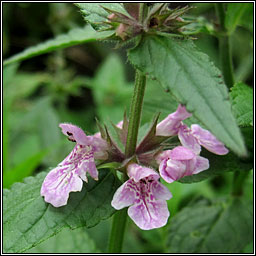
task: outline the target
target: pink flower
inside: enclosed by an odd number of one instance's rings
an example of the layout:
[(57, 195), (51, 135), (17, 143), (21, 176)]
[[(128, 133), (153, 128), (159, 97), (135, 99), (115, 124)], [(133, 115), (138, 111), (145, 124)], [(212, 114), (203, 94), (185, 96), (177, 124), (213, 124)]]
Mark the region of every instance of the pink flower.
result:
[(213, 153), (220, 155), (224, 155), (228, 153), (229, 152), (222, 142), (221, 142), (212, 134), (209, 131), (202, 128), (199, 125), (195, 124), (191, 125), (191, 129), (186, 126), (185, 124), (181, 125), (179, 129), (178, 136), (180, 140), (182, 145), (192, 150), (197, 154), (199, 154), (201, 150), (201, 146), (205, 147), (207, 150)]
[(88, 172), (94, 180), (98, 180), (98, 172), (95, 164), (94, 159), (106, 159), (107, 155), (106, 150), (108, 146), (106, 142), (103, 139), (92, 136), (86, 136), (82, 129), (72, 124), (63, 123), (59, 125), (62, 129), (63, 133), (68, 136), (68, 139), (76, 143), (75, 147), (67, 157), (55, 168), (49, 172), (44, 181), (41, 188), (41, 196), (44, 196), (45, 201), (52, 204), (53, 206), (58, 207), (68, 204), (67, 203), (70, 191), (71, 192), (81, 191), (83, 184), (83, 180), (87, 182), (87, 178), (86, 173)]
[(221, 142), (212, 134), (209, 131), (202, 128), (196, 124), (192, 124), (191, 129), (181, 122), (192, 115), (188, 111), (187, 113), (186, 107), (180, 104), (175, 112), (171, 114), (157, 125), (156, 130), (156, 136), (169, 136), (178, 135), (182, 145), (193, 150), (197, 154), (199, 154), (201, 150), (201, 146), (205, 147), (208, 150), (213, 153), (220, 155), (224, 155), (229, 152), (222, 142)]
[(179, 104), (179, 105), (176, 111), (173, 113), (169, 115), (157, 125), (156, 130), (156, 135), (159, 136), (170, 136), (177, 135), (179, 130), (179, 128), (182, 124), (182, 122), (180, 121), (184, 120), (192, 115), (188, 111), (187, 113), (186, 107)]
[(179, 179), (185, 176), (189, 176), (200, 172), (209, 168), (209, 163), (208, 159), (202, 157), (197, 155), (191, 150), (187, 148), (182, 146), (178, 146), (171, 150), (167, 150), (157, 156), (156, 160), (160, 163), (159, 167), (159, 171), (161, 176), (166, 182), (170, 183)]
[(164, 226), (167, 222), (169, 215), (169, 213), (166, 201), (172, 197), (170, 191), (163, 185), (158, 181), (160, 177), (154, 170), (146, 167), (141, 166), (137, 164), (130, 164), (127, 169), (128, 175), (130, 179), (123, 184), (115, 193), (111, 205), (117, 210), (121, 209), (125, 207), (129, 207), (128, 214), (138, 227), (142, 229), (147, 230), (157, 228)]

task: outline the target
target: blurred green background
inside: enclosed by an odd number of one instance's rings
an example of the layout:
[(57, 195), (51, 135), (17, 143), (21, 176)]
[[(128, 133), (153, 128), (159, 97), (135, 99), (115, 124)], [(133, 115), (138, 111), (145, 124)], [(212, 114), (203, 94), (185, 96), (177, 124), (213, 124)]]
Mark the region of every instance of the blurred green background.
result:
[[(43, 170), (49, 170), (54, 167), (70, 152), (74, 145), (63, 136), (58, 126), (59, 122), (68, 122), (81, 126), (89, 135), (97, 132), (95, 117), (102, 122), (112, 121), (116, 123), (122, 120), (124, 109), (128, 112), (133, 88), (134, 70), (126, 60), (126, 49), (114, 49), (114, 44), (95, 42), (60, 50), (29, 59), (17, 64), (6, 66), (3, 71), (3, 166), (3, 188), (8, 188), (15, 182), (22, 181), (24, 177), (33, 175)], [(76, 6), (70, 3), (3, 3), (3, 53), (4, 59), (22, 51), (26, 48), (66, 32), (73, 28), (84, 26), (84, 21)], [(253, 12), (244, 13), (239, 26), (232, 35), (232, 50), (236, 81), (242, 81), (251, 86), (253, 82)], [(205, 196), (209, 198), (220, 197), (230, 191), (232, 180), (232, 172), (209, 180), (192, 184), (183, 184), (176, 182), (168, 185), (174, 197), (168, 202), (170, 211), (172, 216), (197, 196)], [(125, 239), (124, 252), (159, 253), (164, 252), (164, 240), (165, 228), (145, 232), (140, 230), (129, 220), (129, 231)], [(156, 112), (161, 111), (161, 119), (175, 110), (178, 104), (174, 101), (170, 101), (170, 97), (155, 81), (150, 81), (147, 86), (143, 111), (142, 124), (150, 121)], [(218, 40), (214, 36), (203, 34), (197, 34), (195, 42), (200, 49), (209, 55), (215, 65), (219, 67), (218, 48)], [(101, 223), (87, 232), (98, 250), (103, 252), (106, 248), (111, 219)], [(190, 10), (189, 15), (206, 19), (214, 24), (216, 18), (213, 3), (190, 3), (198, 8)], [(245, 194), (252, 198), (252, 173), (247, 179)], [(49, 246), (46, 242), (31, 250), (30, 252), (43, 252)], [(171, 7), (177, 7), (174, 2)]]

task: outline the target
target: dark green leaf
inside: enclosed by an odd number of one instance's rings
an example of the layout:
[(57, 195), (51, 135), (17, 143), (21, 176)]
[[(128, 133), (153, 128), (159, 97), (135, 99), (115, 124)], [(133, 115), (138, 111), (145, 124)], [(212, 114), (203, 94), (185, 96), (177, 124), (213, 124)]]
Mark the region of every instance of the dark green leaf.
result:
[(57, 234), (64, 226), (73, 229), (84, 226), (89, 228), (98, 224), (101, 220), (109, 218), (115, 211), (110, 205), (113, 195), (120, 183), (108, 170), (101, 170), (98, 183), (90, 178), (88, 184), (84, 184), (83, 188), (81, 192), (71, 193), (69, 200), (67, 205), (59, 208), (55, 208), (49, 204), (44, 202), (44, 200), (40, 195), (40, 188), (46, 175), (45, 171), (34, 177), (25, 178), (24, 183), (17, 183), (12, 186), (10, 190), (5, 190), (3, 200), (3, 235), (4, 239), (3, 243), (4, 251), (8, 253), (13, 253), (22, 252), (34, 246), (52, 236)]
[(201, 204), (198, 203), (192, 206), (186, 207), (172, 218), (167, 241), (168, 253), (240, 253), (245, 246), (253, 239), (253, 207), (252, 202), (244, 198), (233, 198), (227, 200), (219, 201), (208, 204), (205, 203)]
[(232, 110), (237, 120), (238, 125), (241, 126), (252, 126), (253, 124), (253, 89), (245, 84), (243, 83), (237, 83), (231, 88), (230, 97), (232, 106)]
[(228, 100), (228, 93), (220, 72), (209, 59), (208, 56), (198, 51), (191, 40), (180, 40), (157, 36), (149, 36), (142, 39), (139, 45), (133, 49), (129, 51), (128, 57), (133, 65), (144, 73), (157, 80), (175, 96), (180, 103), (184, 104), (191, 113), (209, 130), (220, 140), (231, 149), (239, 155), (246, 155), (246, 149), (241, 134), (231, 111), (231, 106)]
[(86, 232), (86, 230), (82, 228), (74, 230), (72, 230), (65, 228), (59, 233), (55, 236), (51, 238), (31, 249), (25, 252), (28, 253), (82, 253), (99, 253), (99, 251), (96, 247), (94, 241), (90, 238)]
[(238, 25), (243, 14), (248, 8), (250, 8), (251, 3), (228, 3), (227, 6), (227, 10), (225, 18), (225, 26), (228, 31), (229, 35), (230, 34), (234, 32), (237, 25)]
[(76, 28), (71, 30), (66, 34), (60, 35), (55, 38), (31, 47), (26, 49), (22, 52), (4, 61), (4, 65), (8, 65), (9, 64), (27, 59), (36, 56), (46, 53), (76, 45), (89, 42), (98, 40), (99, 39), (103, 39), (111, 35), (113, 33), (108, 31), (101, 32), (97, 32), (90, 27), (92, 26), (87, 26), (83, 28)]

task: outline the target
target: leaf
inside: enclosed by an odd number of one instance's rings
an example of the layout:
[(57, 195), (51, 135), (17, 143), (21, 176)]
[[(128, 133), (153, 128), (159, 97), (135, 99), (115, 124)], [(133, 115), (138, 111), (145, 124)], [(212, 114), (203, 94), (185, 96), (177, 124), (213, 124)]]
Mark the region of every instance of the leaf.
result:
[(16, 166), (10, 170), (6, 171), (3, 175), (3, 187), (5, 188), (9, 188), (14, 182), (18, 182), (22, 181), (25, 177), (30, 176), (38, 165), (40, 164), (42, 160), (48, 152), (48, 150), (43, 150), (38, 153), (34, 154), (30, 157), (20, 163)]
[(192, 114), (209, 130), (228, 147), (239, 155), (246, 155), (246, 149), (238, 127), (232, 114), (226, 86), (224, 84), (219, 70), (209, 60), (208, 56), (198, 51), (191, 40), (180, 40), (157, 36), (148, 36), (143, 38), (137, 46), (129, 51), (128, 56), (131, 63), (145, 74), (148, 74), (150, 78), (155, 79), (163, 86), (171, 92), (178, 102), (183, 103)]
[(85, 20), (90, 23), (95, 30), (106, 29), (111, 27), (107, 24), (108, 20), (107, 17), (111, 14), (107, 10), (115, 12), (118, 12), (128, 17), (130, 17), (129, 13), (126, 11), (122, 3), (75, 3), (75, 5), (79, 8), (81, 12), (84, 16)]
[(245, 84), (241, 82), (240, 83), (236, 83), (231, 89), (230, 96), (232, 106), (232, 110), (239, 126), (253, 126), (253, 89)]
[(228, 3), (227, 6), (227, 11), (225, 17), (225, 26), (228, 31), (229, 35), (230, 34), (234, 32), (237, 25), (239, 24), (240, 20), (244, 13), (251, 5), (250, 3)]
[(35, 46), (32, 46), (26, 49), (22, 52), (13, 56), (9, 59), (5, 60), (3, 64), (6, 65), (16, 62), (31, 58), (32, 57), (36, 56), (57, 50), (80, 44), (94, 41), (103, 39), (111, 35), (113, 33), (108, 31), (101, 32), (97, 32), (90, 27), (92, 26), (86, 26), (83, 28), (75, 28), (71, 30), (66, 34), (64, 34), (60, 35), (55, 38), (39, 44)]
[(168, 253), (240, 253), (245, 246), (253, 240), (253, 206), (252, 201), (246, 200), (246, 198), (230, 198), (232, 199), (214, 202), (210, 204), (200, 203), (187, 207), (182, 210), (171, 219), (171, 224), (169, 230), (169, 234), (167, 238), (167, 243)]
[(4, 251), (7, 253), (16, 253), (25, 251), (52, 236), (55, 235), (65, 227), (73, 229), (80, 227), (92, 227), (98, 224), (101, 220), (109, 218), (115, 211), (110, 205), (113, 195), (120, 183), (108, 170), (101, 170), (98, 183), (90, 178), (88, 184), (84, 184), (83, 188), (81, 192), (71, 193), (67, 205), (59, 208), (55, 208), (49, 204), (45, 203), (43, 198), (40, 195), (40, 189), (43, 181), (47, 173), (43, 172), (34, 177), (29, 177), (24, 180), (24, 183), (15, 183), (10, 190), (5, 190), (3, 200), (3, 235), (4, 239), (3, 244)]
[(99, 253), (99, 251), (96, 247), (94, 242), (89, 236), (84, 228), (80, 228), (75, 230), (72, 230), (65, 228), (62, 231), (55, 236), (51, 238), (31, 249), (25, 252), (28, 253), (82, 253)]

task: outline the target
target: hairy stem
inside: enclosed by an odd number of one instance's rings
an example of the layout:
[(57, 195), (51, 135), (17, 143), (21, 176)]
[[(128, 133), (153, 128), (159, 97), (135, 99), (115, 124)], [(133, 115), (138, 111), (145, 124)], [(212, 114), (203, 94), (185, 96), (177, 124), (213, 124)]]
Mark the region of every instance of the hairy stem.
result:
[(127, 217), (127, 208), (124, 208), (115, 213), (114, 217), (113, 215), (112, 225), (109, 243), (108, 252), (111, 253), (121, 253), (122, 249), (123, 240), (124, 236), (126, 223)]
[(127, 141), (125, 150), (125, 154), (126, 158), (130, 157), (135, 153), (137, 141), (138, 132), (140, 123), (143, 100), (146, 82), (146, 78), (145, 77), (141, 72), (137, 70), (136, 73), (134, 92), (131, 104), (129, 119), (129, 124), (128, 128)]
[[(134, 91), (130, 110), (128, 131), (127, 140), (125, 151), (126, 158), (133, 156), (135, 152), (136, 148), (138, 132), (140, 123), (142, 106), (143, 104), (143, 100), (145, 88), (146, 80), (145, 76), (143, 76), (141, 72), (137, 70), (136, 72), (135, 83)], [(125, 230), (127, 215), (127, 208), (123, 208), (125, 209), (120, 210), (115, 214), (113, 218), (108, 250), (109, 253), (121, 253)], [(123, 182), (125, 182), (128, 178), (126, 174), (123, 174)]]
[(219, 46), (220, 61), (221, 63), (222, 72), (224, 76), (224, 80), (229, 89), (230, 88), (234, 85), (234, 76), (233, 71), (232, 58), (230, 42), (230, 38), (225, 27), (225, 16), (224, 3), (217, 3), (215, 4), (216, 10), (216, 14), (218, 18), (219, 22), (218, 36)]

